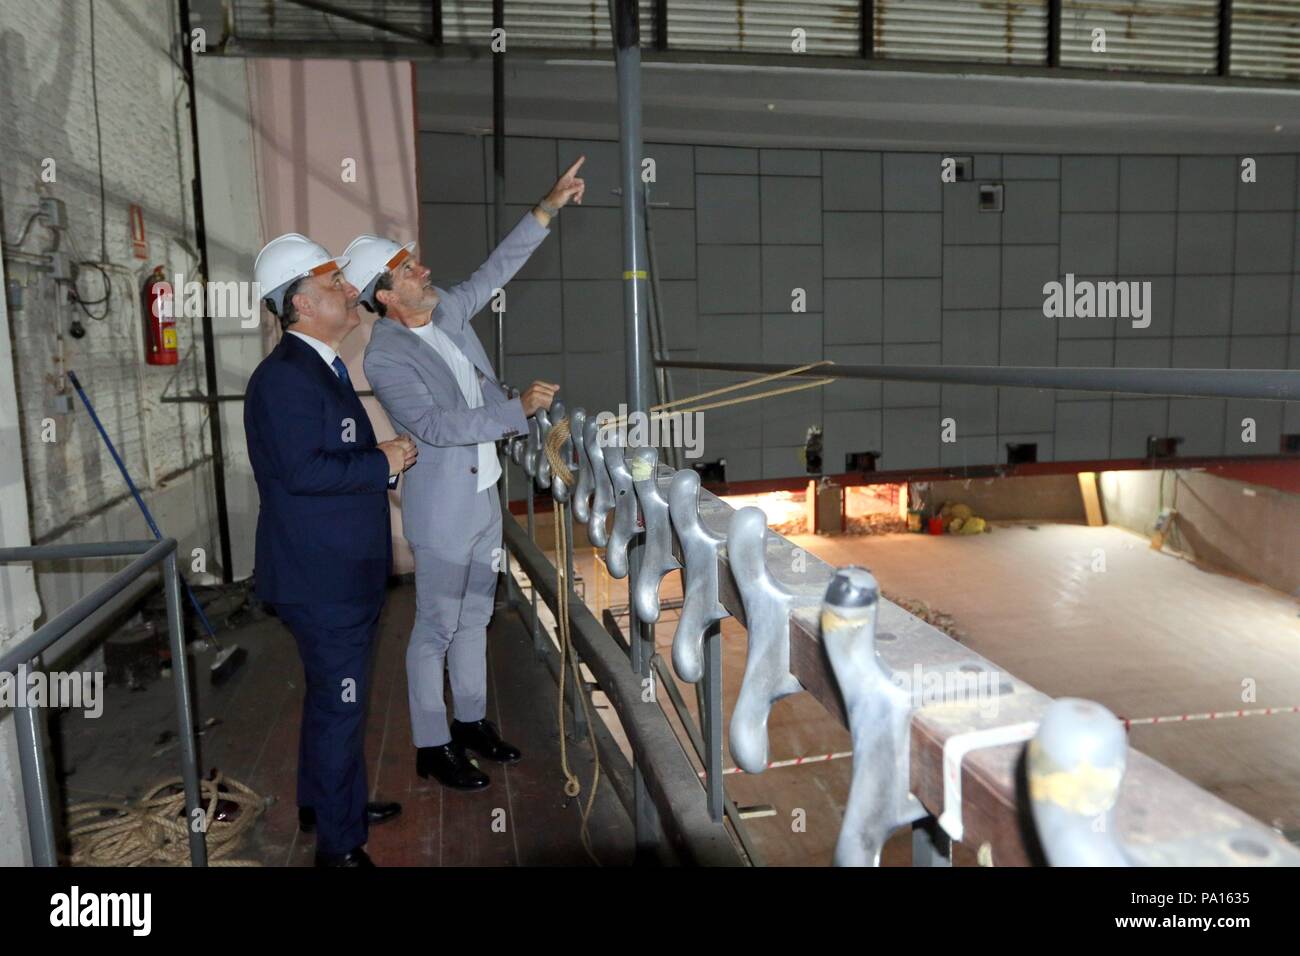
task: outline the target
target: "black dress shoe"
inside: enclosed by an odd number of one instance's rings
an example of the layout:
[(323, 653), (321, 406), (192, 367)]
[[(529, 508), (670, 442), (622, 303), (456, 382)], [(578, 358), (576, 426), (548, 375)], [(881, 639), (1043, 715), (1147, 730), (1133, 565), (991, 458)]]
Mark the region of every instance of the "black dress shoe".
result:
[(320, 867), (339, 867), (374, 868), (375, 865), (363, 848), (357, 847), (347, 853), (339, 855), (316, 853), (315, 866)]
[(469, 760), (463, 747), (453, 741), (440, 746), (417, 748), (417, 772), (421, 778), (433, 777), (445, 786), (462, 790), (477, 790), (488, 786), (490, 781), (487, 775), (478, 770)]
[(514, 746), (502, 740), (493, 724), (487, 718), (475, 722), (465, 723), (453, 721), (450, 728), (453, 741), (485, 758), (502, 763), (514, 763), (522, 758), (521, 752)]
[[(377, 824), (388, 821), (401, 813), (401, 804), (394, 802), (368, 802), (365, 807), (368, 824)], [(308, 807), (299, 807), (298, 813), (300, 831), (304, 833), (313, 833), (316, 826), (316, 816), (314, 808)]]

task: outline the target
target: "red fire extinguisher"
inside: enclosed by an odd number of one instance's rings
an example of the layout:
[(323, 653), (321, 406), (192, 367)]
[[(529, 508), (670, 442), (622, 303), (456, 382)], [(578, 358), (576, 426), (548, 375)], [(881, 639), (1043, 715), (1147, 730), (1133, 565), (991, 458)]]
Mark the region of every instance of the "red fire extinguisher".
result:
[(147, 363), (154, 365), (174, 365), (178, 363), (178, 344), (174, 310), (174, 291), (167, 280), (162, 266), (157, 266), (146, 281), (143, 290), (145, 329), (145, 356)]

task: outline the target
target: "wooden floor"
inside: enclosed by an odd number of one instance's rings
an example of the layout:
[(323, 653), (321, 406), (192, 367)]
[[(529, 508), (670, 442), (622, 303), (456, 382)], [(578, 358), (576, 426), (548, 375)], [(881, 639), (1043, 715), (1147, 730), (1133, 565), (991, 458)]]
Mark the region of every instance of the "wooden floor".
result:
[[(529, 636), (512, 613), (497, 614), (488, 639), (489, 715), (504, 737), (524, 751), (524, 760), (508, 767), (480, 760), (492, 783), (483, 792), (453, 792), (415, 775), (404, 658), (413, 610), (414, 588), (408, 584), (391, 589), (381, 622), (370, 700), (366, 748), (370, 789), (375, 798), (401, 801), (404, 811), (396, 820), (371, 828), (368, 852), (379, 865), (434, 866), (590, 865), (579, 839), (579, 801), (564, 797), (555, 706), (556, 687), (544, 665), (534, 657)], [(221, 721), (199, 737), (203, 771), (216, 767), (274, 801), (249, 839), (243, 857), (271, 866), (312, 864), (315, 838), (298, 833), (295, 795), (298, 736), (303, 690), (302, 668), (292, 638), (276, 619), (269, 618), (222, 637), (248, 650), (248, 660), (232, 679), (215, 690), (207, 682), (208, 655), (198, 657), (199, 726), (210, 717)], [(66, 801), (136, 798), (156, 782), (179, 773), (172, 684), (166, 678), (135, 694), (120, 687), (106, 688), (105, 714), (98, 721), (67, 713), (54, 721), (54, 738)], [(594, 852), (604, 865), (623, 865), (632, 861), (632, 825), (610, 789), (603, 784), (593, 809), (590, 830)], [(580, 800), (585, 801), (592, 768), (586, 743), (568, 740), (569, 763), (584, 784)]]

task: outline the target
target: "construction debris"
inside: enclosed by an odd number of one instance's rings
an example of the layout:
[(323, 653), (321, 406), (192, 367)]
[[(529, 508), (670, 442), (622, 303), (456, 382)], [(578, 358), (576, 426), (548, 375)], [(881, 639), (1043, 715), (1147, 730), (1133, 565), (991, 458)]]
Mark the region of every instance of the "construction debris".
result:
[(909, 613), (936, 628), (958, 642), (963, 640), (964, 634), (957, 626), (955, 619), (945, 612), (933, 608), (925, 602), (900, 596), (886, 591), (884, 595), (886, 599), (901, 607)]
[(908, 528), (906, 520), (891, 512), (874, 513), (847, 517), (845, 533), (853, 535), (880, 535), (907, 532)]

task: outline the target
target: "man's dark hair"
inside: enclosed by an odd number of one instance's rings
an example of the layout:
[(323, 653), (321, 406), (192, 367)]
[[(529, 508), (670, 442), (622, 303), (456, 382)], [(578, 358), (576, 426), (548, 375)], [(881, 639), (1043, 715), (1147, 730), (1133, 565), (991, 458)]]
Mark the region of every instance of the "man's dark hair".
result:
[(386, 316), (386, 307), (377, 297), (378, 292), (384, 290), (389, 290), (393, 289), (391, 271), (385, 270), (376, 278), (372, 295), (373, 305), (372, 311), (376, 312), (381, 318)]
[[(292, 324), (296, 323), (298, 316), (292, 300), (294, 295), (298, 292), (304, 279), (300, 278), (291, 283), (286, 289), (282, 300), (283, 304), (281, 311), (277, 316), (283, 331), (287, 331)], [(268, 310), (277, 315), (275, 309), (268, 304)]]

